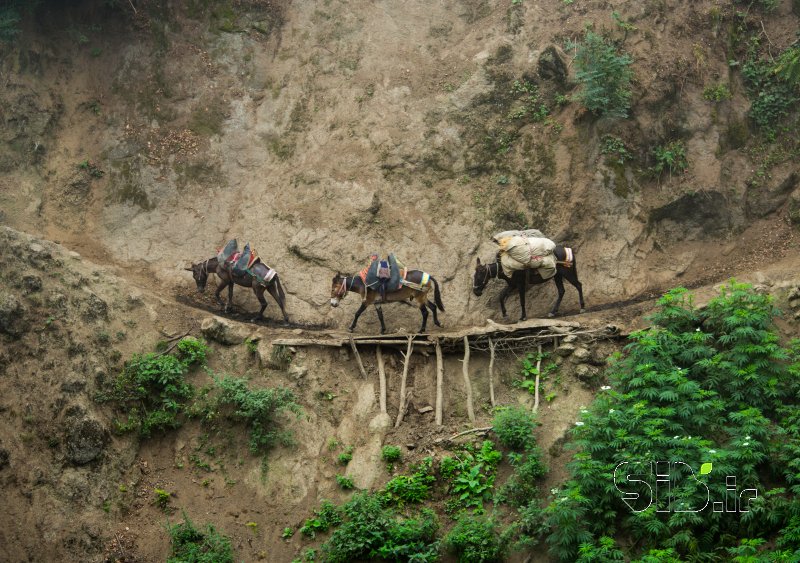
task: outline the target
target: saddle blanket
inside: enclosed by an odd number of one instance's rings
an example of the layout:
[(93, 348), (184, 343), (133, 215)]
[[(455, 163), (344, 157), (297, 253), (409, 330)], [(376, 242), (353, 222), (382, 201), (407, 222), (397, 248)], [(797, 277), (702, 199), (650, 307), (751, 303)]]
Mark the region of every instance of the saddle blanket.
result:
[(405, 279), (407, 272), (405, 269), (402, 274), (401, 286), (405, 286), (419, 291), (424, 289), (428, 284), (430, 279), (430, 275), (423, 271), (422, 277), (420, 283), (411, 282)]

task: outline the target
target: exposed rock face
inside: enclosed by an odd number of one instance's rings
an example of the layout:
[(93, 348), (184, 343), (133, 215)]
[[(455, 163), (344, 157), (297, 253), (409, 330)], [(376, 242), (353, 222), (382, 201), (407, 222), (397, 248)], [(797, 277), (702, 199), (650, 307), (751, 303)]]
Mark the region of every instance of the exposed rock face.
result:
[(0, 295), (0, 333), (4, 333), (13, 337), (18, 337), (27, 330), (27, 322), (25, 318), (26, 309), (17, 297), (7, 292), (2, 292)]
[(73, 463), (81, 465), (94, 461), (101, 456), (109, 440), (109, 433), (98, 420), (88, 418), (73, 419), (68, 423), (66, 433), (66, 451), (67, 459)]
[(649, 222), (662, 236), (675, 240), (700, 239), (724, 235), (733, 227), (734, 219), (724, 196), (720, 192), (712, 191), (702, 191), (685, 194), (663, 206), (655, 209), (650, 213)]
[(219, 317), (210, 317), (203, 320), (201, 324), (201, 332), (207, 339), (227, 345), (239, 344), (243, 342), (246, 336), (245, 332), (236, 324)]

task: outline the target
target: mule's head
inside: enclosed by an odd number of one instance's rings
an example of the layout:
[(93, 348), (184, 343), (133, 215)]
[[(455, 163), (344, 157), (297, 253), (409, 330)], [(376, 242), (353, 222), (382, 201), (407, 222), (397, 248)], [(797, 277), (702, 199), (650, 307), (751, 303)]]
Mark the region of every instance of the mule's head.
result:
[(194, 264), (189, 268), (184, 268), (188, 271), (191, 271), (196, 284), (198, 292), (204, 293), (208, 279), (208, 273), (207, 263), (200, 263), (198, 264)]
[(487, 285), (490, 278), (490, 273), (489, 266), (481, 263), (480, 258), (478, 258), (473, 278), (473, 283), (472, 287), (474, 295), (480, 297), (483, 291)]
[(331, 289), (331, 296), (330, 303), (332, 307), (337, 307), (340, 301), (347, 293), (346, 280), (346, 275), (337, 272), (337, 274), (333, 277)]

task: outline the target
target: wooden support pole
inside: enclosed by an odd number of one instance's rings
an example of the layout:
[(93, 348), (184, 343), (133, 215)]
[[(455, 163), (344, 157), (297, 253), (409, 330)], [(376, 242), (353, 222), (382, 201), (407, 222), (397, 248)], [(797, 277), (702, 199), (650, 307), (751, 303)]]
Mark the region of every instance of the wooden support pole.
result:
[(350, 344), (358, 365), (360, 371), (363, 378), (366, 379), (367, 375), (364, 367), (359, 353), (354, 341), (350, 336)]
[(435, 424), (442, 427), (443, 421), (443, 394), (442, 390), (443, 386), (443, 360), (441, 347), (438, 337), (435, 341), (436, 363), (436, 393), (435, 416)]
[(462, 369), (467, 398), (467, 412), (469, 420), (474, 423), (475, 419), (473, 404), (472, 389), (469, 374), (469, 363), (470, 353), (468, 336), (463, 336), (464, 346), (464, 357)]
[(404, 357), (404, 364), (401, 382), (399, 410), (395, 424), (395, 428), (400, 425), (404, 416), (406, 408), (406, 394), (407, 378), (413, 347), (413, 336), (408, 337), (407, 351)]
[(385, 369), (381, 346), (377, 344), (376, 351), (379, 379), (379, 396), (380, 412), (383, 414), (387, 413), (386, 398), (386, 382)]
[(533, 408), (533, 412), (537, 412), (539, 404), (539, 389), (541, 368), (542, 358), (542, 348), (541, 344), (538, 344), (537, 363), (536, 369), (535, 388), (535, 399)]
[(493, 375), (495, 356), (495, 344), (491, 338), (488, 339), (490, 351), (489, 376), (489, 383), (490, 401), (493, 408), (495, 405), (495, 399), (493, 381)]

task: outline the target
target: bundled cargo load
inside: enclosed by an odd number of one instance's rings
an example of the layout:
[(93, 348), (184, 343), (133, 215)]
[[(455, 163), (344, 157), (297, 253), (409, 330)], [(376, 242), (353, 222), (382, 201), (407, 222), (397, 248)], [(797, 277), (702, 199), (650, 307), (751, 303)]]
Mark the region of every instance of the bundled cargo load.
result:
[(544, 237), (541, 232), (535, 229), (531, 229), (524, 231), (505, 231), (497, 234), (492, 238), (499, 244), (499, 260), (505, 274), (510, 277), (515, 271), (526, 269), (536, 269), (543, 279), (548, 279), (554, 276), (556, 272), (556, 260), (553, 252), (556, 246), (554, 242)]

